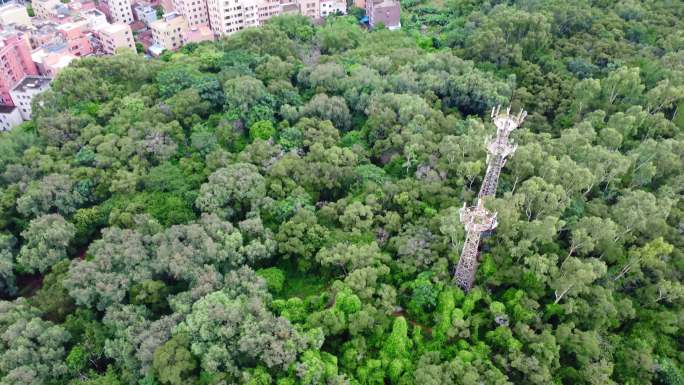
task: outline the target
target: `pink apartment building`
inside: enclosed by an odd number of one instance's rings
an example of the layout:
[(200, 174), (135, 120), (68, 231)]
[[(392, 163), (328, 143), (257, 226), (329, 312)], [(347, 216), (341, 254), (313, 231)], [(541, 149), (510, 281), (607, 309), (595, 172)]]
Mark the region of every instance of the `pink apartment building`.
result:
[(24, 36), (18, 33), (14, 33), (0, 32), (0, 105), (4, 105), (13, 106), (14, 104), (10, 95), (10, 91), (14, 87), (27, 75), (38, 75), (38, 71), (31, 57), (31, 50), (27, 40)]
[(32, 56), (33, 60), (42, 76), (54, 77), (63, 69), (67, 67), (72, 61), (77, 59), (77, 56), (69, 52), (68, 47), (62, 43), (58, 43), (54, 44), (50, 44), (33, 51)]
[(57, 34), (56, 24), (50, 21), (42, 21), (39, 23), (35, 23), (35, 28), (31, 30), (26, 30), (27, 35), (29, 35), (30, 39), (30, 44), (32, 49), (36, 49), (52, 42), (56, 38)]
[(67, 23), (57, 26), (57, 31), (67, 45), (69, 52), (74, 55), (79, 57), (88, 55), (93, 52), (88, 36), (84, 33), (87, 26), (87, 21), (80, 23)]

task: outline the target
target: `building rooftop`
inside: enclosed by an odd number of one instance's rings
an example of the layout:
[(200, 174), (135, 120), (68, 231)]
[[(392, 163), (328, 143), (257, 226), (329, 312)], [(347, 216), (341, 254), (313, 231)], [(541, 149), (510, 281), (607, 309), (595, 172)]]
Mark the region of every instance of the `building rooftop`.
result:
[(53, 67), (60, 68), (64, 68), (73, 60), (77, 58), (77, 57), (69, 52), (65, 45), (60, 46), (55, 44), (55, 45), (44, 46), (33, 51), (32, 55), (32, 60), (37, 64), (43, 65), (47, 64)]
[(290, 3), (288, 4), (284, 4), (283, 7), (283, 12), (299, 12), (299, 5), (296, 3)]
[(44, 24), (36, 29), (36, 30), (32, 31), (32, 36), (36, 36), (37, 37), (39, 36), (54, 35), (57, 31), (56, 25), (52, 24)]
[(59, 30), (64, 31), (71, 30), (77, 28), (81, 27), (80, 26), (73, 22), (67, 22), (56, 26), (56, 29)]
[(58, 5), (54, 8), (59, 16), (63, 16), (65, 17), (70, 15), (70, 8), (65, 5), (61, 4), (59, 5)]
[(18, 35), (19, 37), (23, 36), (18, 32), (16, 31), (4, 30), (0, 30), (0, 48), (6, 47), (5, 46), (5, 45), (9, 44), (5, 41), (13, 37)]
[(160, 19), (154, 21), (154, 22), (150, 23), (150, 27), (154, 29), (160, 29), (173, 28), (179, 24), (185, 23), (185, 18), (179, 14), (175, 12), (171, 12), (166, 14)]
[(89, 9), (83, 12), (83, 14), (87, 16), (104, 16), (104, 13), (97, 9)]
[(26, 76), (23, 80), (14, 87), (13, 91), (24, 92), (31, 89), (41, 89), (46, 87), (50, 83), (52, 79), (47, 77), (35, 76)]
[(155, 43), (148, 48), (149, 51), (152, 55), (157, 56), (161, 55), (162, 53), (165, 49), (164, 47), (160, 45)]
[(98, 26), (98, 30), (104, 32), (108, 34), (112, 34), (120, 32), (126, 30), (130, 28), (128, 25), (120, 23), (112, 23), (114, 24), (109, 24)]
[(187, 42), (195, 42), (210, 41), (214, 40), (214, 34), (208, 25), (197, 25), (199, 26), (194, 26), (189, 29), (186, 36)]
[(392, 7), (401, 5), (396, 1), (394, 0), (374, 0), (373, 3), (375, 7)]
[(2, 105), (0, 105), (0, 114), (8, 114), (13, 112), (16, 108), (17, 107)]
[(139, 3), (135, 5), (134, 6), (133, 8), (138, 10), (142, 12), (155, 12), (156, 14), (156, 10), (148, 4), (145, 4)]
[(143, 30), (147, 28), (145, 24), (141, 21), (135, 21), (129, 25), (132, 31), (139, 31)]
[(47, 52), (55, 53), (68, 50), (68, 47), (65, 41), (61, 39), (53, 39), (53, 40), (46, 44), (41, 47), (41, 49), (43, 49)]
[(4, 4), (0, 3), (0, 12), (1, 12), (12, 9), (13, 8), (26, 8), (18, 4), (11, 2), (8, 3)]
[(174, 11), (168, 13), (166, 13), (163, 15), (161, 20), (162, 20), (167, 22), (182, 16), (180, 14)]
[(49, 62), (48, 64), (50, 64), (52, 68), (61, 69), (66, 68), (72, 61), (77, 59), (78, 58), (74, 55), (70, 54), (66, 54), (62, 55), (59, 55)]

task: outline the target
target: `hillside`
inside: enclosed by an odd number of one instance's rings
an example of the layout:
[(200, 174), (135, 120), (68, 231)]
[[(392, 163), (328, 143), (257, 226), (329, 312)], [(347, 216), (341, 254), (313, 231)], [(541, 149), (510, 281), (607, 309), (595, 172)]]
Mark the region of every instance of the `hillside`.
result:
[[(316, 28), (304, 17), (284, 16), (214, 43), (191, 44), (155, 60), (129, 53), (74, 61), (35, 102), (33, 120), (0, 137), (0, 385), (254, 385), (631, 384), (684, 384), (684, 132), (684, 3), (676, 1), (519, 1), (501, 4), (461, 0), (423, 2), (405, 1), (402, 31), (364, 31), (353, 17), (332, 18)], [(452, 279), (466, 235), (458, 209), (475, 201), (488, 164), (485, 141), (496, 133), (489, 111), (499, 105), (529, 112), (525, 122), (510, 135), (518, 147), (503, 167), (495, 197), (486, 197), (484, 207), (498, 214), (498, 228), (483, 238), (475, 287), (464, 293)]]

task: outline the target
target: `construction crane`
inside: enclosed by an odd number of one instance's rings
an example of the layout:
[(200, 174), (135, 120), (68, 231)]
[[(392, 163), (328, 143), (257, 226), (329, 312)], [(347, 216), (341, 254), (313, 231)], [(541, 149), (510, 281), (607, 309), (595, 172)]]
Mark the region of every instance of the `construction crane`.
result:
[(510, 115), (510, 107), (503, 113), (499, 107), (492, 108), (491, 117), (497, 129), (496, 136), (486, 141), (487, 155), (487, 169), (475, 205), (468, 207), (465, 202), (459, 213), (461, 223), (463, 223), (467, 233), (459, 261), (454, 274), (454, 279), (459, 286), (467, 292), (472, 288), (479, 263), (479, 257), (480, 241), (484, 233), (489, 233), (497, 227), (497, 213), (493, 213), (486, 209), (483, 204), (484, 197), (495, 196), (501, 170), (504, 166), (506, 161), (515, 151), (517, 147), (509, 138), (511, 132), (521, 125), (527, 115), (526, 111), (522, 110), (516, 115)]

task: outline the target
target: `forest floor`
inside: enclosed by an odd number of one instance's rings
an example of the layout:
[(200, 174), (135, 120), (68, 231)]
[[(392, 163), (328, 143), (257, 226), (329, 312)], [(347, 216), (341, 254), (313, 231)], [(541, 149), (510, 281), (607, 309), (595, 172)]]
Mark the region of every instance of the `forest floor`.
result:
[(284, 264), (278, 268), (281, 268), (285, 273), (286, 277), (283, 289), (277, 297), (279, 298), (286, 299), (294, 297), (298, 297), (304, 299), (312, 295), (317, 295), (324, 291), (327, 287), (327, 283), (324, 277), (315, 275), (308, 273), (303, 273), (293, 264)]

